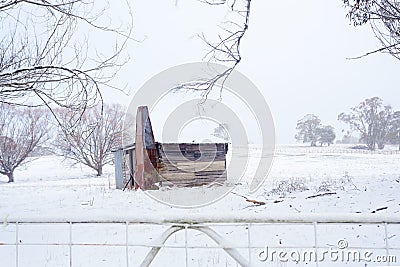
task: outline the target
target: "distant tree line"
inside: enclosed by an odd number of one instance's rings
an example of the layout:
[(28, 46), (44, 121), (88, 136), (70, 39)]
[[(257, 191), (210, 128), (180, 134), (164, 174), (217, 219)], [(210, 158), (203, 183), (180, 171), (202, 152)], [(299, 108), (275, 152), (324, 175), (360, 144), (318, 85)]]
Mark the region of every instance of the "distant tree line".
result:
[[(380, 97), (373, 97), (364, 100), (356, 106), (351, 108), (349, 113), (342, 112), (338, 116), (338, 120), (343, 122), (349, 125), (351, 131), (357, 132), (360, 136), (359, 142), (364, 143), (369, 150), (382, 149), (388, 144), (397, 144), (400, 151), (400, 111), (396, 111), (389, 105), (385, 105)], [(295, 137), (298, 141), (305, 143), (309, 143), (313, 146), (326, 144), (328, 145), (333, 144), (335, 137), (334, 129), (331, 125), (323, 126), (318, 116), (312, 114), (308, 114), (297, 122), (297, 133)], [(345, 137), (350, 140), (352, 138), (349, 131)]]

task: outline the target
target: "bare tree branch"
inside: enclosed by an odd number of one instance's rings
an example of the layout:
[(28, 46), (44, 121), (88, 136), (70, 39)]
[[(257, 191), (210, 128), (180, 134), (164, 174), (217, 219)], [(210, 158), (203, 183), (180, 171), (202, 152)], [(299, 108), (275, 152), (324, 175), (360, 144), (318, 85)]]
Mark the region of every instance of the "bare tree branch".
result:
[(218, 85), (220, 90), (220, 97), (224, 86), (225, 82), (242, 59), (240, 48), (241, 42), (249, 27), (251, 4), (251, 0), (197, 0), (209, 5), (215, 6), (226, 5), (228, 9), (235, 17), (238, 22), (234, 20), (225, 21), (221, 27), (224, 33), (219, 35), (217, 41), (210, 41), (204, 34), (198, 35), (211, 50), (204, 56), (203, 60), (207, 62), (213, 62), (228, 65), (228, 68), (224, 71), (207, 80), (202, 80), (185, 83), (173, 88), (175, 90), (190, 90), (200, 92), (206, 100), (211, 91)]
[[(133, 18), (128, 1), (126, 3), (129, 16), (131, 20), (126, 27), (116, 27), (99, 22), (108, 6), (96, 9), (95, 1), (85, 0), (4, 0), (0, 2), (0, 24), (3, 29), (0, 38), (0, 103), (6, 103), (12, 105), (31, 107), (44, 106), (49, 108), (54, 115), (53, 108), (59, 107), (83, 113), (86, 109), (103, 103), (100, 88), (117, 88), (110, 83), (120, 68), (130, 59), (122, 54), (129, 40), (132, 40)], [(99, 53), (91, 46), (89, 50), (88, 38), (82, 28), (87, 28), (98, 31), (107, 36), (115, 39), (115, 46)]]
[(373, 31), (375, 36), (381, 42), (381, 47), (357, 57), (351, 58), (352, 59), (356, 59), (380, 52), (388, 53), (400, 60), (400, 2), (397, 0), (343, 0), (348, 12), (347, 17), (352, 21), (355, 26), (363, 25), (369, 23)]

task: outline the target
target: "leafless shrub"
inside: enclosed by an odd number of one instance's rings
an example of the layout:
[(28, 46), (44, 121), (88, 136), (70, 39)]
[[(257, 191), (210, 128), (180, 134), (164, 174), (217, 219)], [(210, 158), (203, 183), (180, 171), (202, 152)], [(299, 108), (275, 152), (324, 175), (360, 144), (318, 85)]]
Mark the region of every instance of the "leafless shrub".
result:
[(309, 190), (310, 189), (306, 186), (306, 182), (304, 179), (298, 178), (293, 178), (285, 180), (279, 181), (278, 181), (268, 193), (268, 195), (278, 195), (283, 197), (287, 195), (288, 194), (296, 192), (301, 192)]
[(337, 179), (330, 178), (324, 179), (321, 183), (316, 189), (317, 192), (327, 192), (340, 190), (343, 191), (350, 185), (354, 188), (352, 189), (358, 189), (353, 182), (352, 178), (347, 171), (346, 171), (343, 176)]

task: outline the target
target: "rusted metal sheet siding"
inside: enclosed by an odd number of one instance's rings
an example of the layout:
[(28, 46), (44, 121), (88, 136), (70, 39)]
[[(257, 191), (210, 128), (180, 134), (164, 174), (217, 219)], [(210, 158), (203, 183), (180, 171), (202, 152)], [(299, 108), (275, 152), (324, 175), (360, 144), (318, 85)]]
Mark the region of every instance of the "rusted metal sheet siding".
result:
[(136, 124), (135, 155), (136, 159), (135, 164), (135, 189), (141, 188), (145, 190), (150, 189), (155, 189), (154, 184), (158, 182), (158, 176), (155, 172), (155, 166), (157, 165), (156, 146), (153, 133), (149, 116), (148, 108), (145, 106), (143, 106), (138, 108), (136, 119)]

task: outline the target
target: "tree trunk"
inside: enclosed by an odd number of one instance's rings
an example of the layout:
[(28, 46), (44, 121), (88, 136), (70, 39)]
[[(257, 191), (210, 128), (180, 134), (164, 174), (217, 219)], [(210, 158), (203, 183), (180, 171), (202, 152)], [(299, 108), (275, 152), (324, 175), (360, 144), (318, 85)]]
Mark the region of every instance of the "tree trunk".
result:
[(398, 146), (399, 144), (398, 148), (400, 152), (400, 131), (398, 134)]
[(378, 149), (382, 150), (383, 149), (384, 149), (385, 144), (383, 143), (378, 143)]
[(311, 141), (311, 146), (314, 147), (316, 146), (316, 141)]
[(97, 176), (101, 176), (103, 173), (102, 166), (101, 166), (97, 168)]
[(370, 149), (368, 150), (375, 151), (375, 142), (371, 141), (373, 142), (369, 141), (371, 142), (367, 142), (367, 147)]
[(14, 182), (14, 177), (13, 172), (9, 173), (6, 174), (9, 180), (8, 183)]

